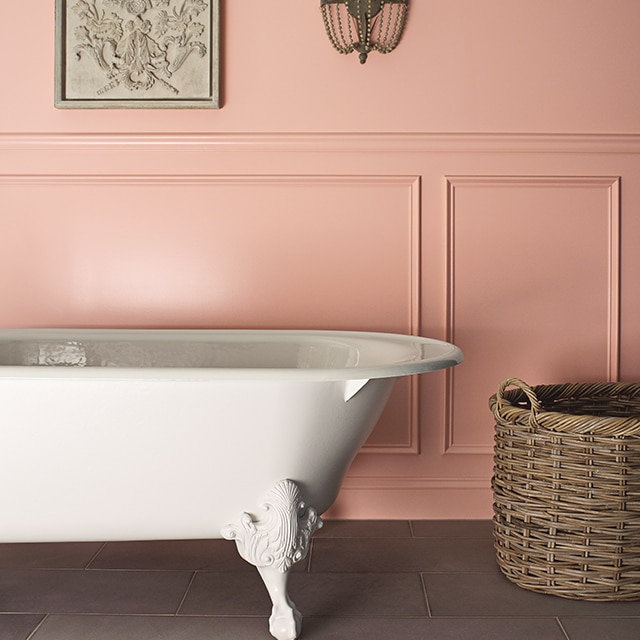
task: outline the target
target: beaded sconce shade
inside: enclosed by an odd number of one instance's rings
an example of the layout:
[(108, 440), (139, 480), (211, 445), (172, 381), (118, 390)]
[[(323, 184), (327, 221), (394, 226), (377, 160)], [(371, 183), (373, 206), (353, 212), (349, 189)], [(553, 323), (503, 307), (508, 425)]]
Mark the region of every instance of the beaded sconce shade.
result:
[(404, 28), (409, 0), (321, 0), (321, 9), (326, 31), (330, 41), (336, 50), (343, 54), (358, 52), (361, 63), (365, 63), (369, 52), (376, 51), (386, 54), (393, 50), (398, 44)]

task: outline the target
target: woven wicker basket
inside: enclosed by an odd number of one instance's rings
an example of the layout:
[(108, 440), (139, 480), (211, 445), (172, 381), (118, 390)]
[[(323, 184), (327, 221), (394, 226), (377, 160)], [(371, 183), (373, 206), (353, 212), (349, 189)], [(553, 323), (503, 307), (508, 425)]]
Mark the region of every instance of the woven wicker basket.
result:
[(493, 485), (494, 497), (494, 537), (499, 567), (508, 579), (525, 589), (570, 598), (596, 601), (640, 599), (640, 384), (606, 383), (529, 386), (520, 380), (511, 378), (503, 381), (489, 403), (496, 420), (496, 436)]

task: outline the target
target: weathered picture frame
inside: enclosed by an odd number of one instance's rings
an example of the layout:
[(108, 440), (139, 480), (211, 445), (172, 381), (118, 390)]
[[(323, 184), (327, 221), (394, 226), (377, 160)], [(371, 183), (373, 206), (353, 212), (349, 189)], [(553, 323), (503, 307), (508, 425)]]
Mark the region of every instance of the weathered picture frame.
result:
[(55, 107), (62, 108), (219, 108), (219, 0), (56, 0)]

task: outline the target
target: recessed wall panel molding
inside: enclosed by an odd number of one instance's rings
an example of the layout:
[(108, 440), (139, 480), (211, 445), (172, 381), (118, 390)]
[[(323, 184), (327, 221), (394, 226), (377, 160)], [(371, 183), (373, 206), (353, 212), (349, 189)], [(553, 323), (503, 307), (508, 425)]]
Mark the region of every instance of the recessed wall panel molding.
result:
[(494, 422), (486, 403), (504, 377), (519, 377), (533, 385), (538, 384), (581, 381), (618, 380), (619, 370), (620, 336), (620, 178), (607, 176), (477, 176), (450, 176), (446, 178), (448, 231), (448, 315), (449, 337), (465, 351), (466, 364), (448, 373), (449, 414), (443, 437), (446, 454), (491, 454)]
[[(416, 334), (420, 325), (420, 179), (414, 176), (376, 175), (4, 175), (0, 175), (0, 222), (4, 249), (0, 258), (0, 292), (5, 301), (0, 314), (0, 326), (62, 326), (358, 329)], [(414, 379), (399, 383), (384, 416), (366, 448), (368, 452), (411, 453), (418, 451), (418, 393)]]

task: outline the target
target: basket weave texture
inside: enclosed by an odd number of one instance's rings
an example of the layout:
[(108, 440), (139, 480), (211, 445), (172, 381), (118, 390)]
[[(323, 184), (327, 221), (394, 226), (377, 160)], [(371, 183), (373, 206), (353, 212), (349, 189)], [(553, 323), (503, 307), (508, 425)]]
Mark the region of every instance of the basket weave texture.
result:
[(598, 601), (640, 599), (640, 383), (559, 384), (530, 387), (521, 380), (510, 378), (503, 381), (489, 403), (496, 420), (493, 490), (494, 496), (494, 539), (498, 565), (509, 580), (528, 590), (569, 598)]

